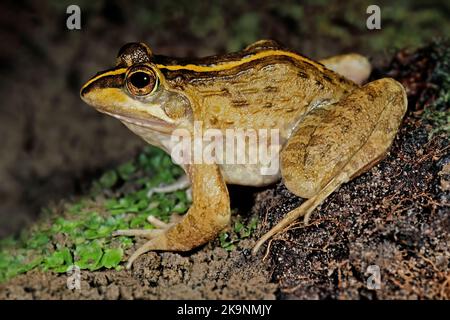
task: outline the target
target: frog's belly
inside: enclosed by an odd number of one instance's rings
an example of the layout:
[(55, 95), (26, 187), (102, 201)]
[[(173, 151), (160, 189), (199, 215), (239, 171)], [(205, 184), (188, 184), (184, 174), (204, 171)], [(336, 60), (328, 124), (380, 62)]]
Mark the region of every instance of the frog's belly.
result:
[(251, 165), (247, 164), (235, 164), (231, 165), (225, 164), (220, 165), (221, 171), (225, 180), (229, 184), (234, 184), (248, 186), (264, 186), (275, 182), (279, 180), (281, 176), (279, 168), (272, 169), (275, 172), (268, 172), (271, 174), (261, 174), (262, 165), (258, 164)]

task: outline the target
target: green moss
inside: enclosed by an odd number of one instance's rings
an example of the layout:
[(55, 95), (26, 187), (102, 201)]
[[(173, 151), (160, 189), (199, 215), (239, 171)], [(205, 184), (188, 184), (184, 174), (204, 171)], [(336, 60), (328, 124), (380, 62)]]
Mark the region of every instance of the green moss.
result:
[(26, 230), (17, 238), (9, 237), (0, 241), (0, 282), (35, 268), (45, 271), (66, 272), (74, 265), (91, 271), (107, 268), (119, 269), (124, 256), (124, 251), (132, 246), (135, 239), (123, 236), (111, 237), (112, 232), (119, 229), (138, 228), (154, 228), (147, 220), (148, 215), (153, 215), (167, 222), (173, 212), (180, 214), (185, 213), (190, 205), (184, 191), (175, 192), (170, 194), (154, 194), (148, 199), (147, 194), (149, 189), (162, 183), (171, 183), (182, 174), (181, 168), (173, 165), (168, 155), (154, 147), (148, 147), (135, 159), (106, 172), (92, 184), (89, 194), (76, 201), (65, 204), (62, 210), (48, 208), (44, 211), (49, 211), (41, 221), (30, 230)]
[(433, 59), (436, 61), (436, 65), (430, 79), (430, 86), (433, 86), (435, 91), (434, 94), (435, 98), (431, 105), (426, 106), (424, 111), (423, 118), (430, 123), (432, 129), (430, 130), (429, 135), (430, 140), (435, 134), (444, 134), (448, 137), (450, 137), (450, 60), (450, 43), (437, 43), (433, 45), (434, 52), (432, 54)]
[(234, 224), (233, 228), (227, 232), (223, 232), (219, 235), (219, 239), (221, 247), (229, 251), (235, 250), (237, 244), (243, 239), (249, 238), (256, 229), (258, 223), (258, 219), (254, 216), (245, 226), (239, 217)]

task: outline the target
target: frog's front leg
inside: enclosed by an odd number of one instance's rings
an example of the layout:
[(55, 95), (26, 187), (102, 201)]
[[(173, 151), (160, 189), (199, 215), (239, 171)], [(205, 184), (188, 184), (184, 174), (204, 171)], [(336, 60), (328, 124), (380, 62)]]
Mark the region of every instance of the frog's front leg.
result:
[(192, 186), (193, 203), (185, 216), (178, 223), (170, 225), (159, 225), (160, 230), (134, 230), (127, 233), (127, 230), (116, 232), (116, 235), (123, 234), (139, 236), (150, 238), (150, 240), (134, 252), (128, 261), (127, 268), (130, 268), (134, 260), (142, 254), (146, 252), (154, 250), (177, 251), (188, 251), (213, 239), (228, 225), (230, 218), (230, 202), (227, 188), (219, 169), (217, 165), (213, 164), (193, 164), (188, 169), (188, 173), (191, 178)]
[(300, 197), (309, 198), (301, 206), (291, 211), (274, 227), (259, 240), (252, 252), (256, 253), (261, 245), (268, 239), (285, 228), (299, 217), (304, 216), (306, 224), (309, 216), (317, 206), (321, 204), (326, 198), (342, 184), (356, 176), (368, 170), (384, 157), (394, 138), (407, 108), (407, 102), (405, 90), (401, 84), (391, 78), (385, 78), (370, 83), (354, 91), (336, 104), (312, 110), (299, 126), (296, 132), (291, 136), (281, 154), (281, 171), (284, 183), (289, 190)]

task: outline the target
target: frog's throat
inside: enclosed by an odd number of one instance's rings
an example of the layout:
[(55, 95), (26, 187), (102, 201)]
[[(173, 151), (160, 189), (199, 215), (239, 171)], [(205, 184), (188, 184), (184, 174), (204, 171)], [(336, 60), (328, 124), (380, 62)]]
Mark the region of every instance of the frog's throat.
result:
[(159, 119), (155, 117), (147, 118), (141, 118), (134, 115), (122, 113), (113, 113), (103, 110), (99, 110), (99, 111), (115, 118), (123, 122), (129, 123), (143, 128), (148, 129), (162, 133), (170, 133), (176, 128), (174, 124), (168, 123)]

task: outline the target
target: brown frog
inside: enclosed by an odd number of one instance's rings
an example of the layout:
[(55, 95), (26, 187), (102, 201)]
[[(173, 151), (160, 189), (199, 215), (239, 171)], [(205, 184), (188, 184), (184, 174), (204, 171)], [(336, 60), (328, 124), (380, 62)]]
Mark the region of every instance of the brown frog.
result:
[[(81, 98), (99, 111), (113, 116), (146, 141), (170, 153), (174, 150), (171, 139), (175, 130), (182, 129), (192, 133), (199, 124), (202, 130), (214, 129), (224, 133), (228, 129), (265, 129), (278, 131), (279, 168), (269, 174), (263, 174), (261, 161), (249, 163), (195, 162), (182, 164), (188, 178), (173, 185), (151, 190), (157, 192), (166, 192), (191, 185), (193, 202), (186, 215), (179, 222), (166, 224), (154, 218), (148, 219), (159, 229), (145, 230), (121, 230), (114, 234), (146, 237), (150, 239), (129, 258), (128, 268), (139, 255), (151, 250), (188, 251), (213, 239), (230, 223), (230, 202), (226, 184), (257, 186), (267, 185), (280, 179), (291, 192), (308, 200), (290, 212), (271, 230), (260, 239), (254, 249), (255, 253), (265, 241), (303, 215), (306, 222), (314, 209), (342, 184), (371, 168), (385, 156), (396, 134), (407, 107), (406, 91), (396, 80), (385, 78), (362, 85), (370, 73), (370, 65), (365, 57), (355, 54), (343, 55), (316, 62), (281, 46), (273, 41), (261, 40), (239, 52), (196, 59), (181, 59), (155, 55), (147, 45), (140, 43), (127, 44), (119, 51), (116, 66), (93, 77), (81, 89)], [(266, 140), (265, 144), (269, 148), (275, 140)]]

